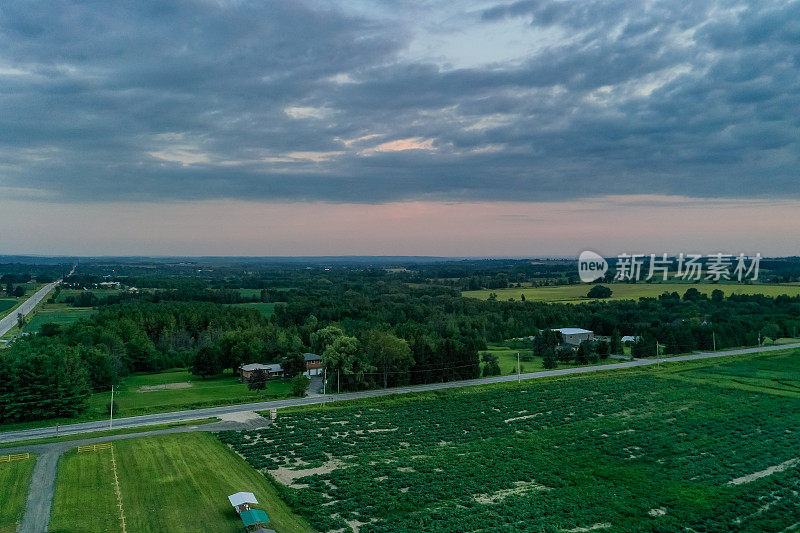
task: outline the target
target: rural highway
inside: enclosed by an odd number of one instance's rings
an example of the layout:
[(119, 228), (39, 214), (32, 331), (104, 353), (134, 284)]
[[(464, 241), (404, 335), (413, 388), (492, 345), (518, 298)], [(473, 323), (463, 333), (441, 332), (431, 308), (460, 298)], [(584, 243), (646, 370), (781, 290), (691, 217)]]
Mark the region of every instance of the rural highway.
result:
[[(518, 379), (518, 375), (504, 375), (494, 377), (383, 389), (379, 389), (332, 395), (317, 395), (300, 398), (171, 412), (116, 419), (112, 422), (115, 429), (127, 428), (172, 422), (193, 420), (244, 411), (260, 411), (272, 409), (334, 402), (399, 394), (456, 388), (493, 383), (512, 382)], [(732, 355), (758, 353), (796, 348), (800, 348), (800, 343), (737, 349), (715, 352), (703, 352), (690, 355), (661, 358), (641, 359), (604, 365), (584, 367), (574, 367), (521, 374), (520, 378), (525, 380), (549, 377), (647, 366), (673, 362), (698, 360), (722, 357)], [(0, 433), (0, 443), (56, 436), (56, 427), (47, 427), (34, 429), (11, 431)], [(109, 429), (109, 422), (107, 420), (66, 425), (58, 428), (58, 435), (76, 434)]]
[(13, 310), (5, 317), (0, 322), (0, 338), (17, 324), (17, 317), (20, 312), (24, 317), (30, 313), (61, 280), (59, 280), (44, 286), (30, 297), (17, 308)]

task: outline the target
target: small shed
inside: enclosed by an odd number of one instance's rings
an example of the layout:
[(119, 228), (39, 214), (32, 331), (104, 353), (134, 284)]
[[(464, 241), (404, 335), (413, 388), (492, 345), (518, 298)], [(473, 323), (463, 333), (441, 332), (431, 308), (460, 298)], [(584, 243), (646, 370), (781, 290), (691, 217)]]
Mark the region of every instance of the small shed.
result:
[(238, 493), (228, 496), (229, 500), (237, 513), (241, 514), (243, 512), (251, 509), (251, 505), (259, 504), (254, 494), (250, 492), (238, 492)]
[(240, 513), (239, 515), (243, 522), (245, 528), (249, 528), (257, 525), (266, 524), (270, 522), (268, 517), (266, 513), (262, 510), (254, 509), (250, 509)]

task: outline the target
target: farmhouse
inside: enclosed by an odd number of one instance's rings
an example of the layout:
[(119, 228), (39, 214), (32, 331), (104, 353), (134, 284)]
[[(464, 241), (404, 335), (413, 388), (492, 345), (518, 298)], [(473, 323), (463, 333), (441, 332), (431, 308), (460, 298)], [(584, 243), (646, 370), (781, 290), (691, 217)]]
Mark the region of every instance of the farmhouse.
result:
[(578, 346), (582, 342), (588, 340), (594, 340), (594, 335), (593, 331), (577, 328), (560, 328), (552, 330), (561, 332), (564, 339), (565, 344), (573, 346)]
[(284, 375), (284, 371), (280, 364), (270, 364), (266, 365), (258, 363), (252, 363), (240, 366), (240, 380), (243, 382), (248, 382), (255, 371), (262, 370), (266, 372), (267, 376), (271, 378), (276, 377), (280, 377)]
[(303, 354), (306, 366), (306, 370), (305, 374), (309, 377), (313, 375), (318, 375), (321, 373), (322, 365), (322, 356), (316, 354), (310, 353), (305, 353)]

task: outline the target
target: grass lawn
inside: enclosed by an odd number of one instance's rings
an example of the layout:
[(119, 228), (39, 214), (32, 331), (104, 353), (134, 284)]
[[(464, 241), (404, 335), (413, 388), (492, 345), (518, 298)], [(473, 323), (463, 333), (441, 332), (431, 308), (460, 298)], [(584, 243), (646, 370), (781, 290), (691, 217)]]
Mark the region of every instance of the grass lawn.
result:
[[(770, 284), (740, 284), (678, 283), (638, 283), (634, 284), (622, 283), (604, 284), (612, 289), (612, 297), (601, 301), (613, 300), (636, 299), (643, 297), (657, 297), (663, 293), (676, 291), (682, 296), (689, 288), (693, 287), (704, 293), (710, 295), (713, 290), (720, 289), (727, 295), (734, 294), (764, 294), (770, 296), (776, 296), (786, 294), (793, 296), (800, 295), (800, 286), (794, 285)], [(486, 300), (492, 292), (497, 295), (498, 300), (507, 300), (511, 298), (519, 301), (521, 293), (525, 295), (526, 300), (565, 303), (578, 303), (598, 300), (585, 298), (593, 284), (581, 284), (547, 287), (502, 289), (467, 291), (462, 292), (463, 296)]]
[[(240, 383), (237, 378), (230, 374), (204, 380), (192, 375), (187, 371), (181, 370), (155, 374), (129, 376), (119, 388), (115, 389), (114, 400), (116, 405), (115, 416), (124, 417), (152, 413), (231, 404), (264, 401), (288, 397), (292, 394), (289, 380), (280, 379), (270, 380), (263, 391), (250, 391), (246, 384)], [(104, 418), (110, 399), (110, 391), (93, 394), (90, 399), (89, 411), (97, 418)], [(155, 389), (144, 392), (141, 387), (155, 387)], [(187, 385), (187, 388), (171, 388)]]
[(35, 456), (31, 455), (29, 459), (6, 462), (0, 462), (0, 533), (12, 533), (16, 531), (17, 523), (22, 517), (28, 493), (30, 478), (35, 462)]
[[(181, 369), (157, 374), (139, 374), (130, 376), (119, 386), (115, 388), (114, 398), (115, 404), (114, 418), (155, 413), (274, 400), (291, 397), (291, 384), (289, 380), (280, 379), (270, 380), (264, 390), (252, 391), (230, 373), (220, 376), (203, 380)], [(69, 419), (65, 418), (7, 424), (0, 425), (0, 432), (27, 429), (73, 423), (106, 419), (111, 396), (110, 390), (94, 393), (90, 396), (87, 410), (77, 417)], [(156, 387), (155, 391), (143, 392), (139, 389), (143, 386)], [(187, 388), (170, 388), (174, 383), (191, 385)]]
[(274, 314), (276, 302), (252, 302), (252, 303), (232, 304), (235, 306), (242, 306), (251, 307), (257, 309), (260, 313), (266, 317), (270, 317)]
[(94, 309), (90, 308), (76, 308), (63, 304), (44, 304), (29, 320), (22, 331), (34, 333), (38, 332), (42, 325), (46, 323), (54, 323), (66, 326), (75, 322), (83, 318), (87, 318), (94, 313)]
[[(498, 356), (498, 362), (500, 366), (502, 375), (512, 374), (517, 372), (517, 353), (520, 353), (520, 359), (521, 373), (549, 370), (544, 367), (540, 357), (536, 357), (531, 361), (521, 360), (527, 354), (531, 354), (532, 350), (518, 349), (514, 349), (501, 346), (488, 345), (486, 350), (480, 352), (490, 352)], [(558, 368), (564, 368), (580, 366), (593, 366), (603, 364), (619, 363), (619, 360), (607, 359), (598, 362), (585, 365), (576, 365), (559, 362)]]
[(800, 398), (800, 351), (794, 351), (769, 357), (716, 364), (685, 371), (677, 371), (670, 374), (671, 377), (694, 383), (739, 389), (747, 391), (760, 392), (795, 398)]
[[(242, 530), (242, 524), (226, 497), (238, 491), (253, 492), (271, 521), (271, 528), (282, 533), (311, 531), (310, 527), (281, 501), (269, 481), (211, 435), (203, 433), (189, 433), (178, 435), (164, 435), (113, 442), (127, 531), (145, 532), (154, 531), (187, 532), (206, 531), (235, 533)], [(111, 450), (79, 453), (75, 450), (65, 454), (60, 463), (51, 523), (51, 532), (89, 532), (118, 531), (120, 523), (111, 462)]]

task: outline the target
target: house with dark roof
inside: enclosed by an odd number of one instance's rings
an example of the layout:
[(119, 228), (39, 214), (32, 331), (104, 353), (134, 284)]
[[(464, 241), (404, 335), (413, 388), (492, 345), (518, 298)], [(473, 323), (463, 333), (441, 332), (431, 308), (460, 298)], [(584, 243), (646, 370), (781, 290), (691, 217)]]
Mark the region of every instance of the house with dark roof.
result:
[(322, 356), (316, 354), (310, 353), (305, 353), (303, 354), (306, 366), (306, 376), (318, 375), (322, 373)]

